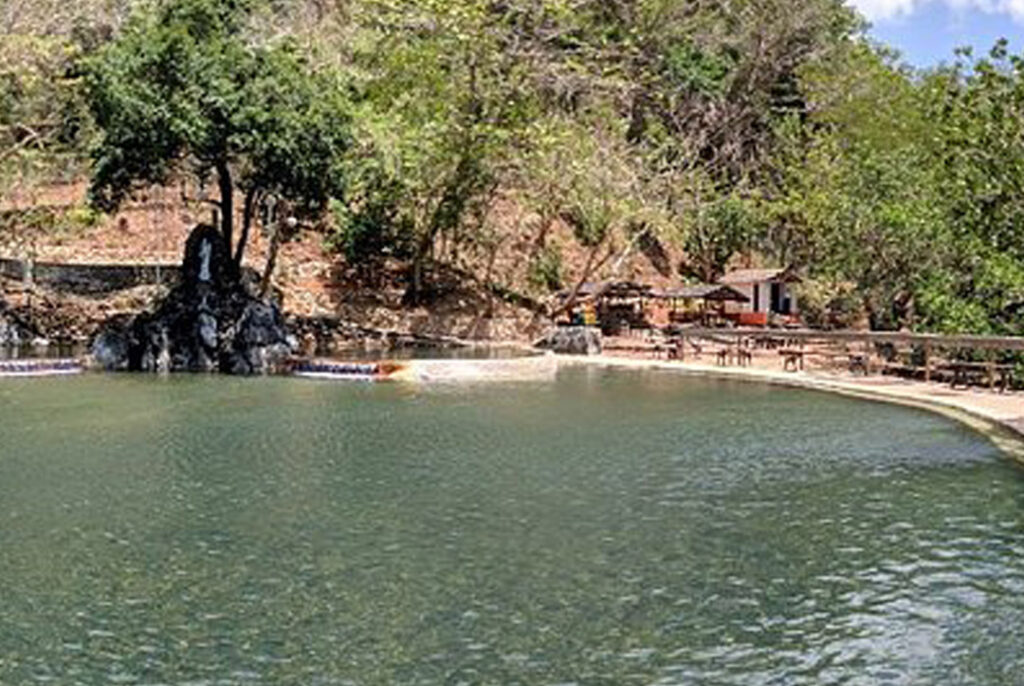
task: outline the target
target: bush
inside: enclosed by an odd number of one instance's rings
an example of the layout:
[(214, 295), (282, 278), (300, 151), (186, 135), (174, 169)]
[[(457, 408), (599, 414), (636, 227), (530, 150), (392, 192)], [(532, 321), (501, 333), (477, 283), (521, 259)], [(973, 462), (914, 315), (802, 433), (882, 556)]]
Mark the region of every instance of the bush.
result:
[(864, 315), (863, 306), (857, 295), (853, 284), (827, 281), (807, 280), (794, 287), (800, 310), (800, 315), (809, 327), (823, 329), (843, 329), (854, 328), (863, 321)]
[(375, 279), (387, 258), (408, 259), (413, 255), (412, 230), (389, 203), (372, 202), (355, 209), (335, 200), (332, 204), (332, 210), (335, 220), (335, 227), (327, 240), (328, 248), (343, 254), (350, 266), (355, 267), (360, 276), (367, 279)]
[(532, 258), (528, 268), (527, 278), (531, 286), (538, 289), (544, 289), (550, 292), (555, 292), (561, 289), (563, 281), (562, 272), (563, 267), (561, 252), (556, 246), (548, 244)]

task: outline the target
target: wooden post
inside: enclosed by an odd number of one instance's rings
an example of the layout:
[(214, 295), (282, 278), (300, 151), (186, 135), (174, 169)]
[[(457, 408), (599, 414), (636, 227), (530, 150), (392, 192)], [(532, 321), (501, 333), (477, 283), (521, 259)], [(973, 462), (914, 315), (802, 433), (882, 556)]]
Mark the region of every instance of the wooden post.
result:
[(923, 348), (925, 372), (925, 382), (928, 383), (931, 381), (932, 372), (931, 357), (931, 343), (926, 341)]

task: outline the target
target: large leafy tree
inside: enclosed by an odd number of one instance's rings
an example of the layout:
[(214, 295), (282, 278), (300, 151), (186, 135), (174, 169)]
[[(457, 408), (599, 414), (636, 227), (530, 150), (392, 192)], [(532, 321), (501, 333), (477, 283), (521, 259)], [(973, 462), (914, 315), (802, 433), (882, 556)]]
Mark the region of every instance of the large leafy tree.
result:
[(920, 85), (927, 101), (924, 111), (934, 127), (934, 155), (942, 171), (938, 189), (948, 206), (946, 222), (956, 247), (945, 270), (932, 274), (924, 300), (930, 327), (941, 330), (984, 332), (1020, 335), (1024, 332), (1024, 58), (1008, 54), (1005, 41), (998, 42), (986, 57), (975, 59), (965, 50), (954, 65), (927, 76)]
[[(93, 202), (102, 209), (112, 210), (139, 188), (189, 175), (205, 188), (209, 180), (217, 186), (221, 233), (239, 265), (262, 199), (271, 196), (288, 203), (299, 215), (314, 216), (326, 209), (329, 199), (342, 191), (342, 161), (349, 144), (348, 116), (343, 84), (337, 72), (317, 64), (291, 41), (262, 37), (250, 22), (257, 0), (165, 0), (155, 10), (137, 14), (116, 39), (85, 64), (88, 102), (102, 135), (94, 151)], [(242, 198), (241, 231), (236, 243), (236, 196)]]
[(932, 129), (923, 112), (921, 94), (912, 81), (886, 56), (865, 45), (856, 45), (843, 58), (804, 72), (803, 84), (812, 108), (807, 121), (791, 120), (785, 130), (791, 144), (780, 158), (783, 188), (772, 196), (769, 241), (782, 260), (803, 266), (810, 275), (840, 293), (846, 286), (855, 290), (873, 328), (895, 328), (914, 324), (918, 302), (927, 278), (945, 263), (951, 247), (943, 216), (944, 201), (937, 193), (938, 170), (929, 150)]

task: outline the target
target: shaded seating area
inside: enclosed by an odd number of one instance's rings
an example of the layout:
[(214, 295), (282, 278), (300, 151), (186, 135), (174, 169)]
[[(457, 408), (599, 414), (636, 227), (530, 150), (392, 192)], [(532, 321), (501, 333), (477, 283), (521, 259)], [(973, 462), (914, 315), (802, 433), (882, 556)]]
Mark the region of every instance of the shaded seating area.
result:
[(695, 284), (664, 288), (656, 288), (651, 285), (628, 281), (585, 282), (577, 288), (561, 291), (557, 297), (563, 302), (573, 299), (578, 302), (570, 319), (571, 324), (598, 325), (606, 336), (630, 336), (638, 332), (653, 333), (656, 329), (686, 325), (709, 326), (732, 326), (732, 318), (728, 312), (729, 306), (739, 306), (749, 303), (750, 298), (731, 286), (720, 284)]
[(669, 321), (674, 324), (698, 323), (704, 326), (712, 326), (729, 321), (726, 309), (728, 303), (744, 304), (749, 302), (749, 298), (738, 290), (729, 286), (720, 284), (698, 284), (665, 289), (656, 289), (651, 292), (650, 297), (668, 302), (670, 308)]
[(564, 290), (557, 295), (564, 302), (571, 298), (581, 301), (581, 306), (576, 310), (572, 319), (575, 324), (590, 324), (586, 319), (583, 304), (593, 307), (597, 324), (606, 336), (628, 335), (637, 330), (643, 331), (652, 329), (646, 313), (646, 304), (650, 301), (653, 289), (651, 286), (630, 281), (611, 281), (603, 282), (584, 283), (576, 290)]

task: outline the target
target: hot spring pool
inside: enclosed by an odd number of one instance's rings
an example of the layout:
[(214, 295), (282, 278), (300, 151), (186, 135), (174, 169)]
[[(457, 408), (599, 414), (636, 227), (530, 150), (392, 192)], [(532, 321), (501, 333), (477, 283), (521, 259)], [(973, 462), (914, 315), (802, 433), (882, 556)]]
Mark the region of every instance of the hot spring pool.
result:
[(107, 684), (1024, 684), (1024, 472), (999, 455), (989, 441), (943, 418), (922, 412), (810, 392), (647, 373), (586, 369), (560, 372), (557, 383), (426, 387), (191, 377), (92, 376), (0, 382), (0, 684)]

